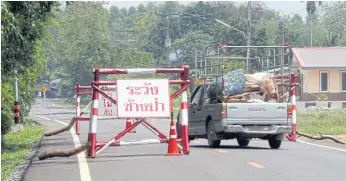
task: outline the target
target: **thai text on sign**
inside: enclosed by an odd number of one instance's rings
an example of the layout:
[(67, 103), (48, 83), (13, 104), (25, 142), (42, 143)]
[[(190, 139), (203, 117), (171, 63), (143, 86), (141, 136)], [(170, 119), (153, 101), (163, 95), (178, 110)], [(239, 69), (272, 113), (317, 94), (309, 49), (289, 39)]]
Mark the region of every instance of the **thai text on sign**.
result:
[(117, 80), (117, 89), (118, 105), (117, 107), (118, 117), (123, 118), (142, 118), (157, 117), (164, 118), (169, 117), (170, 105), (169, 87), (169, 83), (168, 79), (131, 79), (129, 80)]
[[(109, 117), (112, 116), (116, 116), (116, 104), (112, 103), (113, 102), (103, 95), (104, 94), (99, 93), (99, 111), (99, 116)], [(107, 91), (102, 91), (106, 94), (114, 99), (116, 99), (116, 91), (114, 90), (105, 90)]]

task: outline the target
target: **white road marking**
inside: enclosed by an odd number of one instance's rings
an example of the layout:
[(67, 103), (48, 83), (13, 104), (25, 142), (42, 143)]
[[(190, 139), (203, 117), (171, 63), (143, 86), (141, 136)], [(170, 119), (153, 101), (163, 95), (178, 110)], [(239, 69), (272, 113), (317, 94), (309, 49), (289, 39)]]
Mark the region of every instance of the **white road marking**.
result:
[[(84, 152), (82, 152), (78, 154), (77, 155), (79, 165), (80, 175), (81, 181), (92, 181), (89, 169), (86, 158), (86, 156)], [(75, 147), (77, 147), (81, 145), (78, 137), (75, 133), (75, 129), (72, 127), (70, 130), (71, 135), (72, 135)], [(69, 125), (61, 121), (57, 120), (52, 120), (59, 123), (65, 126)], [(42, 116), (36, 115), (35, 116), (48, 120), (50, 120), (51, 119)]]
[(33, 115), (47, 120), (49, 120), (51, 119), (38, 115)]
[(312, 145), (313, 146), (320, 147), (324, 148), (331, 149), (339, 151), (346, 152), (346, 150), (345, 149), (341, 149), (327, 146), (321, 145), (316, 144), (303, 141), (299, 140), (296, 141), (304, 144)]

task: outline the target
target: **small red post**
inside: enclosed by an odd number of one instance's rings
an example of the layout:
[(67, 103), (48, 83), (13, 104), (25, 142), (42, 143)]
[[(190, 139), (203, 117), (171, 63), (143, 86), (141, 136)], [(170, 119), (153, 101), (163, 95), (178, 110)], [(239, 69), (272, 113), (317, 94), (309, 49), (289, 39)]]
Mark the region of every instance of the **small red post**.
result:
[(80, 97), (79, 93), (80, 89), (80, 85), (78, 82), (76, 85), (76, 134), (79, 135), (80, 133), (80, 118), (79, 120), (80, 114)]

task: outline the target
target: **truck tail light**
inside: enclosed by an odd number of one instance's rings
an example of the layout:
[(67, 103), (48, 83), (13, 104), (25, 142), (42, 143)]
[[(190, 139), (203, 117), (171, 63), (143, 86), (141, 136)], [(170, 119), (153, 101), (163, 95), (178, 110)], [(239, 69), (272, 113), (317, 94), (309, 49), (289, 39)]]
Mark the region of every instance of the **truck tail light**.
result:
[(288, 105), (287, 110), (289, 118), (290, 117), (292, 117), (292, 105)]
[(221, 109), (221, 116), (222, 118), (226, 118), (227, 116), (227, 104), (224, 104), (223, 102)]

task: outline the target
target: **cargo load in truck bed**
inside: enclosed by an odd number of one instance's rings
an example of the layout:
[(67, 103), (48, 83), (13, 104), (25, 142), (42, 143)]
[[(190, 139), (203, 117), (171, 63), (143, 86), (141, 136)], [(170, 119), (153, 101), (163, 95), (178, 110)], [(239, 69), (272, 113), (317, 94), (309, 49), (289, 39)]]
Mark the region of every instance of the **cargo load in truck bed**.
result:
[(223, 102), (228, 103), (249, 103), (278, 102), (279, 100), (278, 89), (276, 83), (271, 74), (265, 73), (245, 74), (241, 69), (237, 69), (239, 70), (232, 71), (223, 76), (218, 78), (216, 82), (215, 81), (209, 86), (208, 91), (209, 97), (211, 98), (211, 102), (215, 103), (219, 103)]

